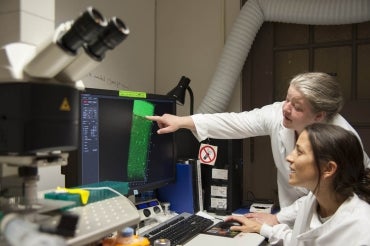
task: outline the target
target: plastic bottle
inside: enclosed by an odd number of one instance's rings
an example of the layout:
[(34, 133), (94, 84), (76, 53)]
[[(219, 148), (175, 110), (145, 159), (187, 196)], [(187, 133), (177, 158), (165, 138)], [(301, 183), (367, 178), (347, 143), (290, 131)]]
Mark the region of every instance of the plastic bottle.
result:
[(122, 230), (120, 235), (117, 238), (115, 244), (115, 246), (149, 246), (150, 244), (149, 240), (147, 238), (138, 236), (139, 235), (134, 235), (134, 231), (131, 227), (127, 227)]
[(154, 246), (171, 246), (170, 240), (166, 239), (158, 239), (154, 241)]

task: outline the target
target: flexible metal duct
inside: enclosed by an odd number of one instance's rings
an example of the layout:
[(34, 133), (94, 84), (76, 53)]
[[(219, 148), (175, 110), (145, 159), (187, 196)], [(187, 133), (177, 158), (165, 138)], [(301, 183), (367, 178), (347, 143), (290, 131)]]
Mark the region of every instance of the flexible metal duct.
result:
[(242, 8), (239, 15), (236, 20), (227, 39), (218, 64), (207, 92), (196, 113), (213, 113), (225, 111), (231, 97), (233, 90), (238, 79), (247, 56), (254, 39), (259, 29), (264, 21), (291, 23), (311, 25), (331, 25), (348, 24), (364, 22), (370, 20), (370, 0), (248, 0)]

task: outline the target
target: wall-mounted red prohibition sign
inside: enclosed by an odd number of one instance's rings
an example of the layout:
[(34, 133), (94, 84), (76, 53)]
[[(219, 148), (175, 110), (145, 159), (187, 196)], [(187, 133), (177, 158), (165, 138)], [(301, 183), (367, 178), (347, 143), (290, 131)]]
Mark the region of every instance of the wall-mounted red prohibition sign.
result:
[(201, 144), (199, 152), (199, 157), (198, 157), (201, 163), (205, 164), (214, 165), (217, 157), (217, 146), (214, 146), (206, 144)]

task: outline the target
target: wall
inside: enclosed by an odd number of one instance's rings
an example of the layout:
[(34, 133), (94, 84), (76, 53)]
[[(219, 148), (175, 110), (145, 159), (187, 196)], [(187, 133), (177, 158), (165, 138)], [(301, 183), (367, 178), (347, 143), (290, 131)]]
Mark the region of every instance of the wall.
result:
[[(165, 94), (176, 85), (183, 74), (191, 79), (190, 87), (193, 89), (195, 100), (194, 109), (195, 111), (205, 95), (218, 61), (227, 34), (232, 24), (240, 9), (240, 2), (235, 0), (231, 1), (219, 0), (189, 0), (185, 1), (179, 0), (158, 0), (156, 17), (157, 23), (156, 28), (156, 92)], [(240, 87), (235, 88), (231, 111), (240, 111)], [(189, 115), (189, 98), (187, 93), (184, 107), (178, 106), (178, 115)]]
[[(76, 19), (81, 12), (85, 10), (87, 6), (93, 6), (108, 18), (115, 16), (121, 18), (130, 29), (131, 33), (126, 40), (112, 51), (108, 51), (107, 56), (100, 66), (82, 80), (86, 87), (117, 89), (140, 91), (162, 94), (166, 93), (176, 85), (181, 75), (187, 75), (191, 80), (191, 86), (194, 92), (196, 110), (205, 94), (218, 61), (227, 34), (240, 8), (240, 0), (103, 0), (0, 0), (0, 31), (8, 34), (0, 36), (0, 45), (20, 41), (37, 45), (53, 33), (55, 27), (63, 22)], [(59, 166), (58, 167), (40, 168), (40, 189), (48, 189), (60, 185), (64, 185), (60, 177), (55, 178), (59, 173)], [(240, 85), (236, 85), (233, 99), (229, 106), (230, 111), (240, 111)], [(178, 106), (178, 115), (186, 115), (189, 111), (189, 98), (187, 97), (185, 106)]]
[[(75, 18), (83, 10), (90, 5), (95, 7), (108, 18), (113, 15), (120, 17), (131, 30), (129, 37), (113, 51), (108, 53), (106, 58), (99, 67), (83, 80), (87, 87), (120, 89), (151, 92), (161, 94), (165, 94), (176, 85), (182, 75), (188, 76), (191, 80), (190, 85), (194, 92), (196, 110), (205, 94), (218, 61), (227, 34), (240, 8), (240, 0), (189, 0), (185, 1), (179, 0), (111, 0), (107, 1), (99, 0), (55, 0), (56, 12), (56, 24)], [(233, 111), (240, 111), (240, 86), (238, 85), (234, 91), (234, 96), (229, 108)], [(178, 115), (185, 115), (189, 113), (189, 99), (187, 94), (186, 105), (178, 107)]]

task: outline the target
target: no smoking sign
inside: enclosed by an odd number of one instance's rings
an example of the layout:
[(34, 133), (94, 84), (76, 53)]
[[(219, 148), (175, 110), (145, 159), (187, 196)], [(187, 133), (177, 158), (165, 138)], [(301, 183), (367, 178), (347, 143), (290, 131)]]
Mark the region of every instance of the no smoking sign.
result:
[(206, 144), (201, 144), (199, 151), (199, 155), (198, 158), (202, 164), (214, 165), (217, 157), (217, 146), (214, 146)]

